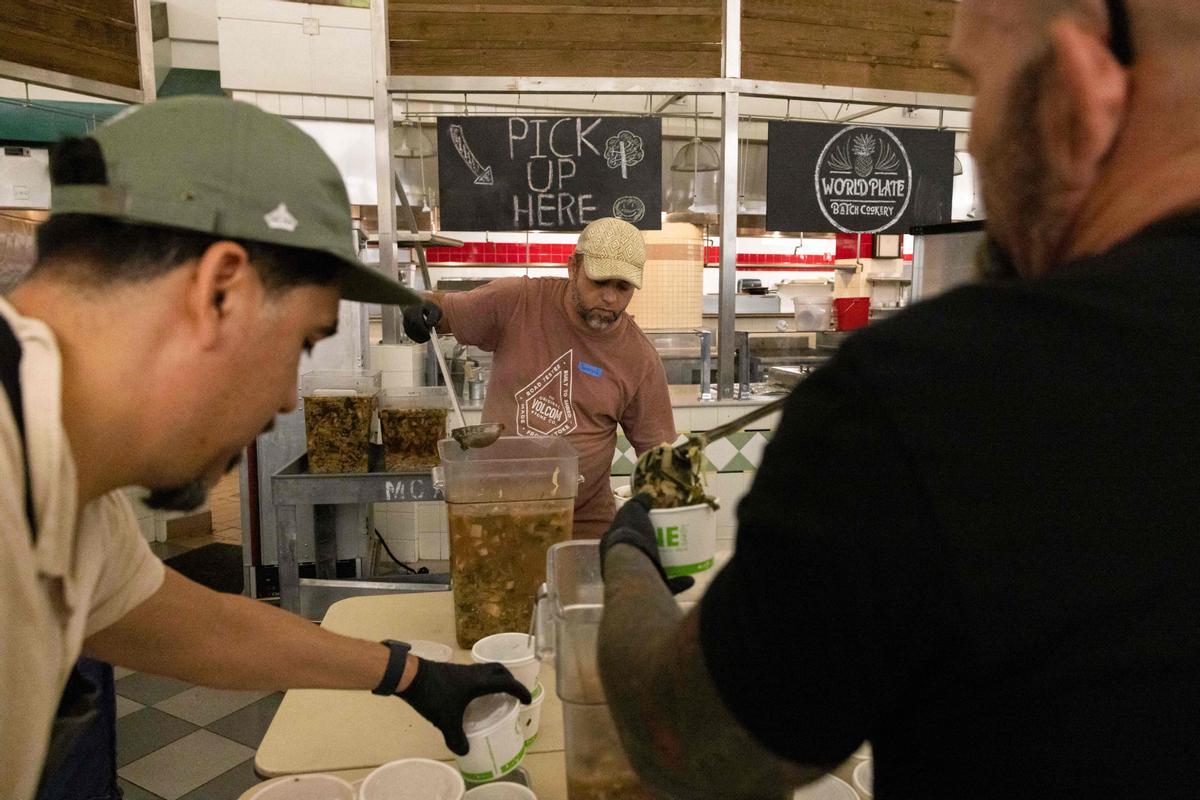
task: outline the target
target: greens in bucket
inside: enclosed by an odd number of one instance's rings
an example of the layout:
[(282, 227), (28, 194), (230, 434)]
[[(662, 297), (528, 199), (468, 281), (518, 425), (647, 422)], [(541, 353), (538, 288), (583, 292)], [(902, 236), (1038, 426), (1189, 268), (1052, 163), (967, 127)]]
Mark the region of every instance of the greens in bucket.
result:
[(638, 459), (631, 481), (632, 495), (647, 494), (652, 498), (653, 509), (664, 509), (706, 504), (714, 509), (718, 508), (717, 499), (706, 494), (702, 472), (704, 461), (703, 449), (698, 441), (690, 440), (678, 447), (665, 443), (644, 452)]

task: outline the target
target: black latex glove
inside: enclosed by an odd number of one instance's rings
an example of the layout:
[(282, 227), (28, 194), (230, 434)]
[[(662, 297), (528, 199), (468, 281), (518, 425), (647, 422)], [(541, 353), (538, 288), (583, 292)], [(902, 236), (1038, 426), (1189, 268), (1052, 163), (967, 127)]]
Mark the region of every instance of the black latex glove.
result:
[(607, 552), (616, 544), (628, 544), (635, 547), (646, 555), (654, 565), (672, 594), (678, 594), (692, 587), (696, 581), (690, 576), (683, 576), (668, 578), (661, 563), (655, 531), (649, 515), (652, 502), (650, 495), (643, 493), (632, 498), (619, 509), (611, 525), (602, 538), (600, 544), (600, 553), (602, 573)]
[(488, 694), (507, 693), (527, 705), (531, 702), (530, 692), (514, 678), (506, 667), (497, 663), (474, 664), (468, 665), (420, 660), (418, 670), (408, 688), (396, 694), (442, 732), (446, 746), (457, 755), (465, 755), (469, 748), (462, 724), (464, 712), (468, 704), (475, 699)]
[(429, 342), (430, 333), (441, 320), (443, 316), (442, 308), (430, 301), (423, 301), (420, 303), (408, 306), (403, 309), (402, 313), (404, 333), (413, 341), (419, 343)]

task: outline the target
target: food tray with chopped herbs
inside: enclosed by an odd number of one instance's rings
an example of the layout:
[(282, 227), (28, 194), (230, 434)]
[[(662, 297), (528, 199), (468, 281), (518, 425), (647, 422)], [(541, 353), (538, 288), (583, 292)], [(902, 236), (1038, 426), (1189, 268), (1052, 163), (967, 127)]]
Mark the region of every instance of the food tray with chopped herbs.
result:
[(369, 450), (380, 385), (379, 372), (351, 371), (319, 371), (305, 374), (301, 378), (309, 472), (322, 474), (339, 473), (366, 473), (369, 469)]
[(446, 437), (448, 400), (445, 387), (419, 387), (414, 389), (387, 392), (381, 400), (379, 413), (381, 433), (385, 454), (385, 463), (387, 471), (400, 472), (429, 469), (439, 464), (438, 442)]

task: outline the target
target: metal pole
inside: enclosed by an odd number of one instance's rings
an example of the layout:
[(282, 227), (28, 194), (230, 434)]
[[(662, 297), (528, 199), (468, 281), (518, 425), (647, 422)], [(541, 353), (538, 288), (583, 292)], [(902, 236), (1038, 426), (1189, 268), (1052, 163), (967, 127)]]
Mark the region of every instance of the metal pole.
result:
[(735, 366), (737, 222), (738, 194), (737, 190), (738, 164), (739, 111), (740, 97), (735, 91), (722, 94), (722, 139), (720, 221), (719, 319), (718, 326), (718, 399), (733, 398), (736, 381)]
[(142, 94), (142, 102), (149, 103), (156, 99), (157, 85), (155, 65), (151, 7), (150, 0), (135, 0), (135, 20), (140, 81)]
[[(379, 268), (386, 276), (397, 278), (397, 267), (395, 253), (396, 212), (393, 191), (393, 177), (391, 163), (393, 148), (392, 102), (388, 87), (389, 55), (387, 8), (386, 0), (372, 0), (372, 47), (374, 111), (377, 187)], [(383, 343), (400, 343), (401, 324), (398, 307), (384, 305), (381, 310)]]
[(724, 6), (723, 25), (722, 76), (726, 79), (740, 79), (741, 75), (742, 56), (741, 39), (741, 0), (725, 0)]

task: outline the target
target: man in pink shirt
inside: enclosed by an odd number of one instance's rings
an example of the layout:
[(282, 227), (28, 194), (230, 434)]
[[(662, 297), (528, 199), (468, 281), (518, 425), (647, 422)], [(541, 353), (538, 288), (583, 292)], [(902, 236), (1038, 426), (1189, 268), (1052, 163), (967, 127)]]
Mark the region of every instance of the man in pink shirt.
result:
[(660, 356), (625, 310), (642, 281), (646, 250), (639, 230), (627, 222), (607, 217), (593, 222), (582, 232), (568, 266), (569, 278), (503, 278), (467, 293), (429, 293), (425, 302), (404, 311), (404, 330), (413, 341), (428, 342), (431, 327), (453, 334), (458, 341), (494, 353), (494, 365), (482, 416), (483, 421), (504, 423), (506, 436), (566, 436), (579, 453), (581, 483), (575, 504), (574, 537), (599, 539), (616, 513), (609, 483), (618, 423), (638, 453), (677, 437), (665, 374)]

